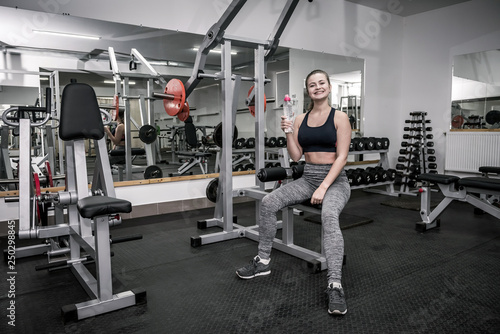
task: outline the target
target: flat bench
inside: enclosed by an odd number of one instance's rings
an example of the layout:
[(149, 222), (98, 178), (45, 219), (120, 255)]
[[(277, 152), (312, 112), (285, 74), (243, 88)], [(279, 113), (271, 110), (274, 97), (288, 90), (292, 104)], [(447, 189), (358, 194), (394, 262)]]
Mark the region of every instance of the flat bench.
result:
[[(488, 173), (500, 174), (500, 167), (485, 166), (478, 169), (483, 173), (482, 177), (460, 177), (451, 175), (433, 174), (425, 173), (418, 176), (416, 180), (424, 182), (420, 190), (421, 196), (421, 205), (420, 214), (423, 221), (416, 223), (416, 229), (422, 232), (435, 227), (438, 227), (440, 223), (439, 217), (452, 201), (456, 200), (467, 202), (475, 207), (475, 213), (488, 213), (500, 220), (500, 209), (497, 205), (500, 195), (500, 179), (488, 177)], [(445, 197), (432, 211), (430, 207), (431, 199), (431, 190), (430, 188), (432, 184), (436, 184)]]
[(212, 154), (208, 152), (192, 151), (180, 151), (175, 153), (180, 157), (188, 158), (188, 160), (181, 165), (177, 170), (177, 174), (180, 175), (184, 174), (197, 164), (200, 167), (202, 174), (206, 174), (208, 171), (208, 165), (207, 167), (208, 162), (207, 160)]

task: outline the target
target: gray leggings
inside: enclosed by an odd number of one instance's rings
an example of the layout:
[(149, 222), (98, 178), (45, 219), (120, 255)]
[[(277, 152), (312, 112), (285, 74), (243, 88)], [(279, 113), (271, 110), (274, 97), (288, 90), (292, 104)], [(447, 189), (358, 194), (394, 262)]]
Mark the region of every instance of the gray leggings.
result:
[[(330, 164), (308, 164), (304, 166), (304, 172), (301, 178), (285, 184), (270, 193), (263, 198), (261, 207), (259, 225), (259, 237), (258, 256), (264, 259), (269, 259), (272, 247), (272, 242), (276, 234), (277, 228), (277, 220), (276, 215), (278, 211), (287, 206), (301, 203), (311, 198), (314, 192), (322, 182), (330, 170), (332, 165)], [(344, 169), (327, 191), (324, 197), (322, 205), (321, 216), (323, 232), (323, 242), (328, 271), (328, 284), (333, 282), (340, 283), (341, 281), (342, 268), (344, 249), (344, 241), (339, 225), (339, 218), (340, 214), (350, 197), (350, 186)]]

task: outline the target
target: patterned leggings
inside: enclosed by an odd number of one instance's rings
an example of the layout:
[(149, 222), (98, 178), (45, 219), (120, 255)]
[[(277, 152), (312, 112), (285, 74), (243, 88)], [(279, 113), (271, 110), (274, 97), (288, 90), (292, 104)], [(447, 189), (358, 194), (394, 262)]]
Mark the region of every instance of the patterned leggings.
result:
[[(331, 169), (332, 164), (308, 164), (304, 166), (304, 172), (301, 178), (285, 184), (265, 196), (262, 201), (259, 224), (259, 239), (258, 254), (261, 259), (269, 259), (272, 247), (272, 242), (276, 234), (277, 228), (277, 212), (287, 206), (301, 203), (311, 198), (313, 193), (317, 189)], [(321, 214), (323, 233), (323, 242), (328, 271), (328, 283), (334, 282), (341, 283), (342, 268), (344, 249), (344, 242), (342, 233), (339, 226), (339, 218), (340, 214), (350, 197), (350, 188), (345, 171), (342, 171), (335, 181), (329, 188), (326, 193), (323, 200)]]

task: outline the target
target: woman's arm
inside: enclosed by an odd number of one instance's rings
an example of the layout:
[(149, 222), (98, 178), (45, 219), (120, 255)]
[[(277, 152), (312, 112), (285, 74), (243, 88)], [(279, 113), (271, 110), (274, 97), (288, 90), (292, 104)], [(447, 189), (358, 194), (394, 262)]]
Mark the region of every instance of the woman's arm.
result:
[[(297, 161), (301, 159), (303, 152), (302, 148), (298, 142), (298, 131), (301, 124), (304, 118), (304, 114), (299, 114), (295, 119), (293, 126), (293, 133), (286, 133), (287, 145), (287, 149), (290, 157), (293, 161)], [(281, 128), (283, 131), (288, 127), (292, 126), (292, 121), (286, 120), (286, 116), (281, 116)]]
[(351, 126), (347, 114), (343, 112), (337, 111), (335, 114), (335, 122), (337, 130), (337, 140), (336, 159), (327, 175), (321, 184), (312, 196), (311, 201), (312, 204), (318, 204), (322, 202), (324, 195), (329, 187), (336, 179), (346, 164), (348, 155), (351, 138)]
[(113, 135), (109, 129), (109, 127), (104, 127), (106, 134), (107, 132), (108, 137), (112, 142), (114, 145), (118, 145), (122, 142), (122, 138), (124, 134), (124, 125), (119, 123), (115, 131), (115, 135)]

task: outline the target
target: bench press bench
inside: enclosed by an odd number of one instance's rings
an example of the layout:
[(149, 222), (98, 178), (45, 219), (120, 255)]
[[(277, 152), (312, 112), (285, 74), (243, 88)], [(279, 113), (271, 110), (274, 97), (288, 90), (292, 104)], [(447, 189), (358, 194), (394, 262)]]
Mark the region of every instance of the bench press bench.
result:
[[(440, 222), (438, 218), (453, 200), (467, 202), (476, 207), (475, 213), (486, 212), (499, 219), (500, 219), (500, 207), (495, 205), (500, 195), (500, 179), (488, 177), (486, 176), (491, 173), (500, 174), (500, 167), (495, 167), (485, 166), (478, 169), (483, 173), (483, 177), (461, 177), (450, 175), (424, 173), (418, 176), (417, 180), (422, 181), (424, 186), (420, 189), (421, 199), (421, 206), (420, 213), (422, 221), (416, 224), (416, 230), (422, 232), (439, 226)], [(431, 184), (437, 184), (445, 198), (431, 211)]]

